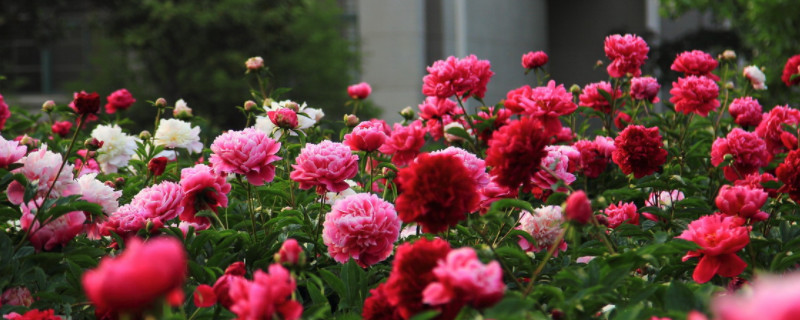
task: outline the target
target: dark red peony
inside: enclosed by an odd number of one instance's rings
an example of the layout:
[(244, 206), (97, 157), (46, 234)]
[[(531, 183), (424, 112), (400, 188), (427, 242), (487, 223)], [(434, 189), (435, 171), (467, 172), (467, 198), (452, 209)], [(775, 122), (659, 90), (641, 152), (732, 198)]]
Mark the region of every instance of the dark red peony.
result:
[(517, 190), (521, 184), (527, 188), (532, 178), (540, 169), (541, 160), (547, 155), (545, 148), (550, 139), (550, 135), (544, 129), (540, 121), (531, 118), (523, 117), (501, 128), (492, 135), (487, 152), (486, 165), (491, 168), (490, 175), (494, 176), (498, 185), (503, 186), (511, 190)]
[(800, 53), (788, 59), (785, 65), (781, 78), (784, 83), (789, 87), (800, 84), (800, 67)]
[(657, 128), (646, 128), (640, 125), (630, 125), (623, 130), (616, 138), (614, 142), (616, 149), (612, 155), (612, 160), (622, 169), (623, 173), (628, 174), (633, 173), (635, 178), (640, 178), (651, 174), (657, 171), (659, 167), (666, 162), (667, 151), (663, 149), (663, 145), (662, 138)]
[(783, 162), (776, 169), (776, 175), (779, 180), (785, 184), (778, 190), (779, 192), (788, 193), (792, 200), (796, 202), (800, 202), (800, 150), (794, 150), (789, 152)]
[(100, 106), (100, 97), (96, 92), (88, 93), (82, 91), (75, 94), (75, 97), (73, 101), (73, 104), (75, 112), (80, 115), (89, 114), (97, 114), (99, 110)]
[(365, 300), (362, 315), (362, 319), (367, 320), (404, 320), (397, 308), (392, 305), (388, 299), (388, 297), (385, 292), (386, 288), (386, 283), (383, 283), (374, 289), (370, 290), (370, 296)]

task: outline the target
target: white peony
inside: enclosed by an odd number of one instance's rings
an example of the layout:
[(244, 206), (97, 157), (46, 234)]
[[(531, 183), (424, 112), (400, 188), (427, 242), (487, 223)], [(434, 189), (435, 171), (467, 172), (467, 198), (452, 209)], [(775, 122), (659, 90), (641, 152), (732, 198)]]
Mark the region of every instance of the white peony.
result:
[[(270, 137), (276, 140), (280, 139), (282, 135), (282, 130), (276, 130), (277, 126), (266, 116), (257, 116), (255, 121), (254, 128), (265, 133)], [(302, 116), (298, 116), (299, 119)]]
[(766, 83), (765, 85), (766, 78), (765, 74), (755, 65), (751, 65), (743, 69), (743, 75), (749, 79), (754, 89), (759, 90), (766, 90), (767, 88)]
[(185, 148), (191, 153), (201, 153), (203, 146), (199, 139), (200, 128), (196, 126), (192, 128), (190, 123), (176, 119), (164, 119), (160, 121), (157, 131), (155, 134), (155, 145), (167, 148)]
[(135, 154), (138, 139), (136, 137), (123, 133), (121, 128), (117, 125), (110, 126), (108, 125), (98, 125), (91, 133), (91, 137), (103, 142), (103, 146), (98, 150), (98, 154), (96, 160), (104, 173), (116, 173), (118, 168), (127, 166), (129, 161)]
[(340, 192), (326, 192), (324, 201), (326, 204), (333, 205), (337, 202), (349, 196), (357, 194), (352, 188), (358, 186), (355, 182), (351, 180), (344, 180), (350, 187)]
[[(43, 143), (39, 149), (30, 153), (18, 161), (23, 166), (14, 170), (13, 172), (22, 174), (31, 183), (37, 185), (37, 197), (44, 197), (51, 185), (53, 185), (52, 191), (50, 192), (49, 197), (54, 198), (76, 194), (79, 190), (73, 179), (73, 172), (74, 168), (72, 164), (66, 163), (60, 175), (57, 173), (60, 167), (63, 159), (61, 155), (47, 150), (47, 145)], [(12, 181), (7, 190), (7, 196), (10, 202), (14, 204), (21, 204), (24, 200), (25, 187), (16, 181)]]
[(80, 189), (81, 199), (93, 203), (99, 204), (103, 208), (103, 212), (109, 215), (117, 211), (119, 206), (118, 202), (118, 198), (122, 195), (122, 191), (116, 191), (102, 182), (96, 179), (97, 173), (90, 173), (77, 178), (75, 181), (78, 185)]
[(188, 107), (188, 105), (183, 99), (179, 99), (175, 104), (173, 111), (173, 116), (178, 117), (182, 115), (182, 114), (186, 116), (191, 117), (192, 115), (192, 109)]

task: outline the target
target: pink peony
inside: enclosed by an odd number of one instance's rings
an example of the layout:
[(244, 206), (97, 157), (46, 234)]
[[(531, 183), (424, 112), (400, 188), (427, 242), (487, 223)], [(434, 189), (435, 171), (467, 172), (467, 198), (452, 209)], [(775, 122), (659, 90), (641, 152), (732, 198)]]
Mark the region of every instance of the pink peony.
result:
[(520, 225), (514, 229), (525, 231), (530, 234), (536, 243), (529, 243), (524, 237), (520, 237), (518, 243), (523, 250), (537, 252), (546, 251), (554, 245), (557, 245), (559, 250), (554, 251), (554, 256), (558, 257), (558, 251), (566, 251), (567, 247), (566, 241), (563, 238), (560, 243), (555, 243), (559, 235), (563, 230), (562, 225), (565, 221), (562, 212), (561, 206), (546, 206), (534, 210), (534, 215), (527, 211), (521, 211), (519, 221)]
[(293, 170), (290, 175), (291, 179), (298, 182), (301, 189), (308, 189), (315, 186), (317, 192), (324, 195), (326, 191), (335, 192), (340, 192), (350, 187), (344, 180), (354, 178), (358, 171), (358, 163), (359, 157), (351, 153), (350, 148), (341, 143), (337, 143), (326, 140), (318, 144), (307, 144), (301, 149), (300, 154), (296, 159), (296, 164), (292, 165)]
[(792, 272), (784, 275), (760, 275), (752, 284), (751, 289), (739, 294), (724, 294), (715, 296), (711, 303), (711, 308), (715, 316), (714, 320), (741, 320), (764, 319), (776, 319), (787, 320), (800, 318), (800, 307), (798, 303), (800, 299), (800, 293), (797, 289), (800, 284), (800, 273)]
[(765, 212), (761, 211), (762, 206), (766, 203), (768, 197), (768, 193), (761, 189), (744, 186), (736, 186), (724, 185), (720, 189), (715, 201), (716, 205), (723, 214), (731, 216), (738, 216), (747, 220), (760, 221), (766, 220), (769, 215)]
[(219, 303), (225, 308), (230, 310), (234, 302), (230, 296), (230, 288), (236, 278), (243, 278), (246, 273), (246, 271), (244, 263), (237, 261), (227, 267), (223, 275), (218, 278), (212, 287)]
[(456, 110), (460, 110), (456, 102), (450, 99), (444, 98), (440, 98), (433, 96), (435, 97), (427, 97), (422, 103), (418, 105), (420, 118), (427, 120), (439, 119), (446, 115), (451, 115), (456, 114)]
[(564, 88), (563, 84), (556, 86), (555, 81), (551, 80), (548, 85), (535, 88), (526, 85), (517, 89), (509, 91), (504, 102), (504, 106), (511, 111), (537, 118), (543, 123), (548, 130), (557, 131), (561, 129), (561, 123), (558, 117), (573, 113), (577, 108), (573, 101), (573, 96)]
[[(532, 184), (543, 189), (550, 189), (561, 181), (566, 185), (569, 185), (576, 180), (575, 175), (571, 173), (570, 167), (577, 167), (577, 162), (580, 157), (580, 152), (575, 148), (568, 146), (546, 146), (547, 155), (541, 161), (541, 170), (537, 171), (532, 177)], [(567, 191), (567, 186), (560, 186), (553, 191), (562, 192)]]
[[(122, 191), (116, 191), (111, 187), (96, 179), (96, 172), (79, 177), (76, 181), (80, 189), (81, 200), (101, 205), (104, 215), (110, 215), (117, 211), (119, 207), (118, 200), (122, 195)], [(105, 220), (105, 217), (94, 217), (85, 211), (87, 223), (85, 227), (86, 232), (89, 238), (94, 239), (99, 239), (100, 233), (99, 229), (100, 223)]]
[(337, 262), (346, 263), (351, 257), (361, 266), (365, 268), (386, 259), (392, 252), (394, 243), (399, 237), (401, 222), (392, 204), (381, 199), (376, 195), (368, 193), (362, 193), (347, 197), (333, 205), (332, 211), (326, 214), (323, 226), (323, 241), (328, 248), (328, 252)]
[(475, 181), (479, 188), (482, 188), (489, 184), (490, 178), (486, 170), (486, 166), (484, 160), (469, 152), (460, 148), (454, 147), (449, 147), (443, 150), (435, 151), (430, 153), (431, 155), (440, 154), (446, 154), (451, 155), (461, 160)]
[(718, 66), (718, 62), (709, 54), (699, 50), (693, 50), (684, 52), (678, 55), (671, 66), (671, 70), (683, 72), (685, 76), (692, 76), (707, 77), (714, 81), (718, 81), (720, 78), (711, 72)]
[(55, 315), (55, 311), (52, 309), (42, 310), (36, 309), (32, 309), (22, 314), (12, 312), (8, 314), (3, 316), (4, 319), (11, 320), (61, 320), (64, 319), (60, 316)]
[(765, 142), (754, 133), (747, 132), (739, 128), (735, 128), (724, 138), (717, 138), (712, 145), (711, 154), (711, 164), (718, 167), (724, 160), (725, 155), (729, 154), (733, 156), (733, 161), (727, 166), (723, 167), (725, 178), (730, 181), (734, 181), (743, 178), (747, 175), (758, 172), (760, 168), (768, 165), (771, 160), (772, 156), (767, 150), (767, 146)]
[(360, 83), (348, 86), (347, 91), (349, 96), (354, 99), (362, 100), (367, 98), (371, 94), (372, 90), (371, 86), (366, 82), (362, 82)]
[(690, 223), (687, 229), (677, 238), (694, 242), (698, 245), (700, 249), (688, 252), (681, 260), (685, 261), (694, 257), (701, 257), (693, 275), (694, 282), (702, 283), (708, 282), (716, 274), (726, 277), (733, 277), (741, 274), (748, 265), (735, 254), (750, 242), (749, 233), (750, 227), (741, 226), (741, 218), (721, 215), (706, 215)]
[(288, 129), (294, 129), (298, 127), (298, 116), (295, 110), (288, 108), (279, 108), (276, 110), (271, 110), (267, 111), (268, 118), (272, 123), (279, 128)]
[(105, 105), (105, 109), (108, 114), (112, 114), (119, 110), (125, 110), (132, 106), (136, 101), (128, 90), (123, 88), (116, 91), (110, 94), (107, 98), (108, 103)]
[(66, 137), (69, 133), (72, 127), (72, 122), (68, 121), (55, 121), (53, 125), (51, 127), (52, 133), (56, 134), (62, 138)]
[(370, 152), (378, 150), (386, 141), (388, 137), (384, 130), (384, 124), (374, 120), (362, 122), (355, 127), (352, 132), (345, 135), (343, 143), (350, 147), (351, 150), (356, 151), (361, 151)]
[[(47, 145), (43, 144), (39, 150), (30, 153), (18, 161), (18, 162), (24, 165), (12, 172), (17, 173), (21, 173), (31, 183), (35, 183), (37, 192), (35, 197), (44, 197), (51, 185), (54, 185), (50, 193), (49, 197), (54, 198), (67, 196), (79, 193), (79, 188), (73, 180), (73, 166), (67, 162), (59, 176), (58, 171), (62, 162), (62, 155), (47, 151)], [(8, 200), (13, 204), (18, 205), (23, 202), (25, 187), (17, 181), (12, 181), (9, 185), (7, 191)]]
[(522, 56), (522, 67), (526, 69), (530, 69), (541, 68), (548, 62), (549, 58), (547, 54), (542, 51), (531, 52), (533, 51), (527, 53)]
[(495, 74), (491, 70), (489, 60), (480, 60), (474, 55), (470, 55), (462, 59), (451, 56), (444, 60), (435, 61), (432, 66), (426, 68), (429, 73), (423, 79), (422, 93), (427, 96), (433, 96), (441, 98), (448, 98), (456, 95), (459, 99), (468, 96), (473, 96), (482, 99), (486, 91), (486, 87), (490, 79)]
[(209, 161), (215, 172), (222, 174), (234, 173), (245, 176), (250, 184), (259, 186), (272, 181), (275, 175), (274, 162), (282, 159), (275, 154), (280, 150), (281, 144), (270, 138), (264, 132), (251, 128), (246, 128), (241, 131), (229, 131), (217, 137), (211, 145), (212, 154)]
[(295, 239), (289, 238), (284, 241), (281, 246), (278, 253), (276, 255), (276, 263), (284, 264), (289, 265), (296, 265), (300, 262), (300, 258), (303, 253), (303, 249), (302, 248)]
[(751, 82), (752, 87), (756, 90), (767, 90), (767, 85), (765, 84), (766, 80), (766, 75), (755, 65), (744, 67), (743, 71), (743, 75)]
[(239, 319), (271, 319), (279, 317), (280, 319), (289, 320), (299, 319), (303, 310), (301, 304), (292, 299), (296, 286), (296, 281), (287, 270), (278, 264), (271, 264), (269, 268), (269, 274), (257, 269), (253, 275), (253, 281), (249, 281), (242, 277), (233, 278), (229, 291), (230, 297), (233, 303), (229, 309), (237, 315)]
[(0, 130), (4, 130), (3, 129), (8, 118), (10, 118), (11, 114), (9, 108), (10, 107), (6, 104), (2, 95), (0, 95)]
[(604, 45), (605, 54), (608, 58), (612, 59), (612, 63), (606, 68), (611, 77), (618, 78), (625, 76), (628, 74), (635, 77), (641, 75), (641, 67), (646, 59), (649, 49), (646, 42), (640, 37), (636, 35), (626, 34), (624, 36), (617, 34), (606, 37)]
[(757, 100), (751, 97), (743, 97), (734, 99), (730, 104), (729, 107), (730, 116), (734, 118), (735, 123), (741, 126), (758, 126), (762, 119), (762, 107)]
[(639, 216), (636, 205), (632, 202), (628, 203), (624, 203), (620, 201), (618, 204), (610, 204), (603, 212), (606, 216), (607, 226), (610, 228), (615, 229), (624, 223), (639, 225)]
[(622, 97), (622, 92), (619, 90), (613, 90), (612, 86), (608, 82), (603, 81), (595, 83), (587, 84), (584, 88), (582, 93), (579, 96), (580, 106), (588, 107), (604, 113), (611, 113), (611, 101), (609, 101), (600, 93), (600, 89), (604, 91), (613, 99), (618, 99)]
[(516, 196), (516, 190), (510, 190), (509, 188), (499, 185), (493, 176), (485, 187), (479, 189), (480, 199), (479, 205), (480, 207), (480, 213), (483, 214), (487, 213), (492, 203), (498, 200), (506, 198), (512, 198)]
[(83, 224), (86, 220), (85, 214), (80, 211), (75, 211), (67, 213), (55, 219), (47, 219), (43, 225), (36, 219), (37, 209), (43, 202), (41, 198), (21, 205), (22, 215), (20, 219), (20, 225), (23, 230), (27, 230), (29, 234), (28, 238), (36, 249), (49, 251), (57, 246), (61, 246), (67, 243), (84, 230)]
[(646, 100), (652, 103), (656, 103), (659, 102), (658, 94), (661, 86), (660, 85), (655, 78), (649, 77), (636, 77), (631, 79), (630, 96), (635, 99), (642, 100)]
[(593, 211), (591, 207), (591, 203), (584, 191), (580, 190), (571, 193), (568, 197), (565, 204), (565, 215), (567, 220), (575, 222), (579, 224), (584, 224), (588, 223), (592, 216)]
[(784, 124), (791, 125), (797, 125), (800, 121), (800, 111), (797, 110), (786, 105), (787, 106), (775, 106), (769, 113), (765, 113), (761, 122), (755, 130), (755, 133), (766, 141), (767, 147), (770, 153), (774, 155), (787, 151), (781, 138), (782, 134), (785, 132), (784, 128)]
[(228, 207), (228, 200), (227, 195), (231, 190), (231, 185), (226, 181), (225, 177), (220, 175), (207, 166), (202, 164), (198, 164), (191, 168), (182, 169), (181, 176), (180, 185), (184, 195), (180, 205), (184, 208), (179, 216), (182, 221), (197, 223), (206, 226), (210, 226), (210, 220), (205, 217), (198, 217), (194, 215), (201, 210), (211, 210), (216, 213), (219, 207)]
[(420, 150), (425, 143), (425, 128), (423, 128), (421, 122), (418, 120), (405, 127), (397, 123), (394, 124), (394, 130), (389, 138), (379, 149), (380, 152), (392, 155), (392, 161), (395, 165), (402, 166), (406, 165), (410, 162), (418, 155)]
[(677, 82), (673, 82), (673, 87), (669, 93), (673, 95), (669, 101), (675, 105), (675, 111), (685, 113), (683, 114), (696, 113), (705, 117), (710, 111), (714, 111), (719, 107), (720, 103), (717, 99), (719, 92), (719, 88), (714, 80), (706, 77), (698, 76), (689, 76), (686, 78), (679, 78)]
[(100, 166), (97, 162), (95, 158), (89, 158), (87, 161), (87, 157), (89, 151), (86, 149), (82, 149), (75, 152), (80, 156), (75, 159), (74, 168), (75, 166), (78, 176), (82, 176), (87, 174), (96, 173), (100, 173)]
[(6, 140), (0, 135), (0, 168), (8, 168), (9, 165), (14, 163), (21, 159), (25, 156), (28, 147), (24, 145), (20, 145), (18, 141), (10, 140)]
[(180, 215), (186, 209), (181, 203), (184, 196), (180, 184), (168, 181), (164, 181), (158, 184), (141, 190), (131, 201), (131, 205), (139, 208), (143, 210), (144, 217), (151, 220), (157, 220), (162, 224)]
[(747, 186), (751, 188), (755, 188), (764, 190), (768, 193), (769, 197), (773, 198), (777, 197), (777, 189), (771, 188), (765, 188), (761, 183), (770, 182), (778, 182), (778, 179), (770, 173), (764, 173), (762, 174), (756, 173), (745, 176), (743, 179), (734, 181), (734, 185), (739, 186)]
[(500, 301), (504, 295), (505, 287), (503, 280), (503, 273), (500, 265), (497, 261), (493, 261), (488, 264), (483, 264), (478, 258), (474, 249), (468, 247), (453, 250), (449, 252), (444, 260), (438, 260), (436, 267), (432, 270), (435, 280), (427, 285), (422, 293), (422, 302), (434, 306), (447, 304), (454, 305), (462, 305), (467, 304), (475, 308), (485, 308), (493, 305)]
[(34, 300), (30, 291), (28, 288), (19, 286), (20, 287), (12, 287), (7, 289), (3, 291), (0, 297), (0, 306), (4, 305), (21, 306), (29, 307), (33, 304)]
[(575, 142), (574, 146), (580, 153), (580, 167), (584, 174), (589, 178), (597, 178), (606, 168), (611, 161), (613, 152), (616, 148), (614, 145), (614, 141), (612, 138), (601, 136), (596, 136), (594, 141), (586, 140), (582, 140)]

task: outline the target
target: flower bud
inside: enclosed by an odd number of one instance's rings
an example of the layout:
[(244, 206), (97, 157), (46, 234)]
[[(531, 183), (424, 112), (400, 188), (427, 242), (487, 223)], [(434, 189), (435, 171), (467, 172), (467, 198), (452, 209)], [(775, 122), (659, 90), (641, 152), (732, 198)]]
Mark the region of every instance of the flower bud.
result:
[(458, 142), (462, 142), (464, 139), (461, 137), (451, 134), (447, 133), (448, 129), (455, 128), (459, 128), (464, 129), (463, 125), (461, 123), (457, 122), (451, 122), (444, 126), (444, 136), (446, 140), (447, 141), (451, 143)]
[(347, 127), (351, 127), (351, 128), (356, 126), (360, 123), (360, 119), (356, 116), (352, 114), (346, 114), (344, 117), (344, 121)]
[(243, 107), (245, 110), (246, 111), (250, 111), (257, 106), (255, 102), (251, 100), (246, 100), (243, 106)]
[(371, 86), (365, 82), (360, 83), (348, 86), (347, 91), (349, 96), (353, 99), (362, 100), (367, 98), (371, 94), (372, 90)]
[(42, 111), (48, 113), (52, 112), (54, 109), (56, 105), (54, 101), (52, 100), (48, 100), (44, 102), (42, 106)]
[(591, 203), (584, 191), (580, 190), (572, 193), (566, 200), (566, 207), (564, 210), (567, 220), (582, 224), (586, 224), (591, 219), (592, 213)]
[(574, 84), (570, 87), (569, 91), (574, 94), (580, 94), (581, 92), (581, 87), (579, 85), (575, 84)]
[(156, 107), (159, 108), (163, 108), (167, 106), (167, 101), (163, 98), (159, 98), (152, 104)]
[(179, 99), (176, 103), (173, 111), (173, 115), (174, 117), (182, 120), (186, 120), (192, 117), (192, 109), (188, 107), (188, 105), (183, 99)]
[(97, 150), (103, 146), (104, 142), (92, 137), (93, 138), (87, 138), (84, 143), (84, 147), (89, 150), (93, 151)]
[(413, 109), (409, 106), (406, 107), (400, 111), (400, 114), (404, 119), (409, 121), (413, 119), (415, 115), (415, 113)]
[(152, 136), (152, 134), (148, 131), (146, 130), (144, 130), (140, 132), (139, 137), (142, 140), (149, 140)]
[(108, 187), (113, 189), (116, 188), (116, 184), (115, 186), (114, 182), (110, 181), (106, 181), (105, 180), (104, 185), (108, 186)]
[(270, 98), (266, 98), (266, 100), (265, 98), (262, 104), (262, 106), (267, 107), (269, 107), (274, 101), (274, 100)]
[(733, 60), (737, 58), (736, 53), (732, 50), (725, 50), (721, 55), (722, 60)]
[(148, 169), (154, 177), (160, 176), (165, 170), (168, 161), (168, 157), (155, 157), (148, 162)]
[(264, 62), (262, 57), (258, 56), (254, 57), (252, 57), (246, 60), (245, 65), (249, 72), (250, 71), (256, 71), (263, 68), (264, 66)]
[(729, 81), (725, 83), (725, 87), (730, 90), (730, 89), (734, 89), (735, 87), (733, 82)]
[(122, 177), (117, 177), (114, 182), (115, 185), (117, 189), (121, 189), (124, 184), (125, 184), (126, 180)]
[(303, 265), (305, 258), (304, 252), (302, 248), (295, 239), (286, 239), (279, 250), (279, 252), (275, 254), (275, 262), (286, 265)]
[(288, 101), (290, 102), (285, 103), (285, 108), (287, 108), (295, 112), (299, 112), (299, 104), (293, 101)]
[(595, 66), (598, 67), (602, 67), (604, 64), (602, 60), (597, 60)]
[(298, 121), (296, 112), (288, 108), (282, 108), (275, 111), (269, 111), (268, 116), (272, 123), (277, 126), (281, 128), (288, 129), (295, 129), (298, 125)]

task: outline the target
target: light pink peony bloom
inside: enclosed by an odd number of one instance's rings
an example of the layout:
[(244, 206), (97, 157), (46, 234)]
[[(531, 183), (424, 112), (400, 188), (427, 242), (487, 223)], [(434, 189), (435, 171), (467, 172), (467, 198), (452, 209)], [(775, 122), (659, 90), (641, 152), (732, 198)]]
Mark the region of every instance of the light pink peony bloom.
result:
[[(685, 197), (684, 193), (678, 190), (674, 190), (670, 191), (661, 191), (657, 193), (651, 192), (646, 201), (645, 199), (645, 207), (658, 207), (662, 209), (665, 209), (673, 206), (674, 203), (678, 201), (683, 200)], [(653, 214), (646, 212), (642, 212), (642, 215), (646, 218), (653, 221), (658, 221), (659, 217)]]
[(655, 78), (649, 77), (636, 77), (631, 79), (630, 96), (635, 99), (642, 100), (646, 100), (652, 103), (656, 103), (659, 102), (658, 93), (660, 89), (660, 85)]
[(688, 252), (682, 259), (682, 262), (694, 257), (701, 257), (693, 275), (694, 282), (702, 283), (708, 282), (716, 274), (726, 277), (733, 277), (741, 274), (748, 265), (735, 254), (750, 242), (749, 232), (751, 228), (741, 226), (742, 218), (714, 214), (701, 217), (689, 224), (687, 229), (681, 235), (675, 238), (695, 242), (701, 249)]
[(758, 126), (762, 119), (762, 107), (757, 100), (751, 97), (741, 97), (733, 100), (729, 106), (730, 115), (734, 118), (735, 123), (741, 126)]
[(584, 174), (589, 178), (597, 178), (606, 168), (611, 161), (613, 152), (616, 148), (614, 145), (614, 139), (602, 136), (596, 136), (594, 141), (586, 140), (575, 141), (574, 148), (580, 152), (580, 167)]
[(300, 189), (308, 189), (315, 186), (318, 193), (323, 194), (328, 191), (333, 192), (340, 192), (350, 187), (344, 180), (354, 178), (358, 171), (358, 163), (359, 157), (351, 153), (350, 148), (341, 143), (337, 143), (326, 140), (316, 144), (308, 144), (301, 150), (300, 154), (296, 159), (296, 164), (292, 165), (294, 170), (290, 173), (290, 179), (299, 182)]
[(797, 289), (800, 285), (800, 273), (792, 272), (785, 275), (766, 275), (760, 276), (752, 283), (751, 290), (745, 290), (739, 294), (718, 295), (711, 301), (711, 308), (715, 316), (714, 320), (741, 320), (764, 319), (800, 319), (800, 307), (798, 303), (800, 299), (800, 293)]
[(50, 250), (57, 246), (64, 245), (76, 236), (83, 231), (83, 225), (86, 219), (85, 213), (79, 211), (75, 211), (67, 213), (53, 220), (49, 218), (43, 226), (36, 220), (37, 206), (43, 204), (42, 198), (21, 205), (22, 215), (20, 219), (20, 225), (23, 230), (28, 230), (29, 234), (28, 238), (36, 249), (37, 251), (44, 250)]
[(410, 162), (418, 155), (420, 150), (425, 143), (425, 129), (420, 121), (416, 120), (406, 127), (398, 123), (394, 123), (394, 130), (389, 138), (379, 149), (381, 153), (392, 155), (392, 161), (395, 165), (402, 166), (406, 165)]
[(6, 140), (0, 135), (0, 168), (8, 168), (9, 165), (16, 162), (25, 156), (27, 150), (27, 146), (23, 145), (19, 145), (18, 141), (10, 140), (12, 141)]
[(743, 75), (750, 81), (752, 85), (755, 90), (766, 90), (767, 88), (766, 81), (766, 77), (764, 73), (755, 65), (744, 67), (743, 71)]
[(264, 61), (262, 57), (258, 56), (254, 57), (251, 57), (246, 60), (245, 65), (248, 70), (249, 71), (253, 71), (258, 70), (264, 67)]
[(729, 154), (733, 156), (733, 161), (728, 165), (723, 168), (725, 178), (732, 182), (741, 179), (750, 174), (759, 172), (759, 168), (767, 166), (773, 157), (767, 150), (767, 144), (754, 133), (745, 131), (739, 128), (735, 128), (724, 138), (717, 138), (712, 145), (711, 152), (711, 164), (715, 166), (721, 165), (724, 161), (725, 155)]
[[(96, 179), (97, 173), (90, 173), (79, 177), (76, 181), (79, 187), (82, 200), (101, 205), (103, 209), (103, 213), (108, 216), (117, 211), (119, 207), (118, 199), (122, 196), (122, 191), (116, 191), (104, 183)], [(100, 235), (99, 227), (106, 217), (94, 217), (84, 211), (88, 222), (85, 227), (86, 233), (90, 239), (99, 239)]]
[(212, 154), (209, 161), (216, 173), (233, 173), (245, 176), (250, 184), (259, 186), (274, 179), (275, 169), (274, 162), (282, 159), (275, 154), (280, 150), (281, 144), (270, 138), (264, 132), (251, 128), (246, 128), (241, 131), (229, 131), (217, 137), (211, 145)]
[(724, 185), (720, 190), (715, 200), (716, 206), (720, 209), (721, 213), (732, 216), (738, 216), (745, 219), (751, 219), (754, 221), (762, 221), (768, 218), (768, 213), (761, 211), (762, 206), (766, 203), (768, 197), (768, 193), (761, 189), (757, 188), (753, 188), (746, 186), (736, 186)]
[(455, 147), (449, 147), (445, 149), (429, 153), (433, 155), (438, 154), (445, 154), (452, 155), (461, 160), (476, 182), (479, 188), (482, 188), (488, 185), (490, 181), (490, 177), (486, 171), (485, 161), (479, 158), (475, 155), (463, 149)]
[(784, 124), (791, 125), (797, 125), (800, 121), (800, 111), (786, 105), (784, 106), (776, 106), (768, 113), (763, 114), (763, 119), (755, 130), (755, 133), (766, 141), (769, 152), (775, 155), (787, 151), (781, 138), (784, 132), (785, 134)]
[(365, 268), (386, 259), (392, 252), (394, 243), (399, 237), (401, 222), (392, 204), (381, 199), (376, 194), (362, 193), (347, 197), (333, 205), (332, 211), (326, 214), (323, 226), (323, 240), (328, 249), (328, 253), (338, 262), (345, 263), (352, 257), (359, 265)]
[(621, 35), (617, 34), (606, 37), (604, 45), (605, 55), (614, 61), (607, 67), (607, 71), (611, 77), (619, 78), (630, 74), (635, 77), (641, 75), (641, 67), (646, 59), (649, 49), (646, 42), (640, 36), (629, 34)]
[(563, 230), (562, 225), (565, 221), (560, 206), (545, 206), (534, 210), (534, 214), (523, 210), (520, 217), (520, 225), (514, 229), (525, 231), (530, 234), (536, 242), (530, 244), (524, 237), (520, 237), (518, 243), (523, 250), (537, 252), (546, 251), (554, 245), (557, 245), (559, 250), (554, 251), (554, 256), (557, 257), (560, 251), (566, 251), (567, 247), (566, 241), (563, 238), (560, 243), (554, 243)]
[(180, 215), (186, 209), (181, 204), (184, 196), (180, 184), (169, 181), (164, 181), (158, 184), (141, 190), (131, 201), (131, 205), (141, 208), (145, 218), (160, 221), (162, 224)]
[(578, 263), (587, 264), (591, 261), (597, 257), (594, 256), (583, 256), (576, 259), (577, 264)]
[(198, 164), (191, 168), (186, 168), (181, 171), (181, 179), (180, 183), (184, 196), (180, 205), (184, 207), (183, 212), (179, 214), (181, 220), (205, 226), (210, 226), (210, 220), (205, 217), (200, 217), (194, 216), (197, 212), (208, 209), (216, 213), (219, 207), (228, 207), (228, 200), (227, 195), (231, 190), (231, 185), (226, 181), (225, 177), (216, 173), (209, 167), (202, 164)]
[[(44, 197), (51, 185), (55, 184), (49, 196), (52, 198), (62, 197), (77, 194), (80, 189), (73, 179), (73, 166), (68, 163), (64, 166), (63, 171), (59, 176), (58, 171), (61, 165), (63, 159), (61, 155), (47, 150), (47, 145), (43, 144), (39, 150), (32, 152), (18, 161), (24, 166), (12, 171), (23, 174), (29, 182), (37, 184), (37, 192), (36, 197)], [(13, 204), (18, 205), (23, 202), (25, 187), (16, 181), (12, 181), (9, 185), (7, 191), (8, 200)], [(58, 180), (55, 179), (58, 174)]]
[[(533, 175), (532, 180), (533, 184), (543, 189), (551, 189), (559, 180), (568, 185), (576, 180), (575, 174), (570, 173), (569, 168), (577, 168), (577, 162), (580, 158), (580, 152), (575, 148), (568, 146), (548, 146), (544, 149), (549, 153), (541, 161), (541, 167), (546, 168), (538, 171)], [(561, 186), (553, 190), (559, 192), (564, 192), (567, 190), (566, 186)]]
[(349, 96), (354, 99), (362, 100), (367, 98), (371, 94), (372, 90), (371, 86), (366, 82), (362, 82), (360, 83), (348, 86), (347, 91)]
[(286, 320), (299, 319), (303, 310), (301, 304), (291, 298), (296, 288), (296, 281), (287, 270), (278, 264), (271, 264), (269, 268), (269, 274), (257, 269), (253, 275), (253, 281), (249, 281), (242, 277), (233, 278), (230, 285), (229, 293), (232, 303), (230, 310), (237, 315), (239, 319), (269, 319), (278, 318)]
[(474, 249), (467, 247), (450, 251), (444, 260), (439, 260), (436, 266), (432, 271), (436, 279), (427, 285), (422, 294), (422, 302), (431, 305), (453, 304), (458, 305), (467, 304), (475, 308), (484, 308), (494, 305), (502, 299), (505, 289), (501, 267), (497, 261), (493, 261), (488, 264), (483, 264), (478, 258)]
[(5, 305), (21, 306), (30, 307), (34, 301), (34, 300), (30, 291), (28, 288), (19, 286), (21, 287), (15, 287), (9, 288), (4, 291), (0, 297), (0, 306)]
[(676, 58), (671, 66), (671, 70), (683, 72), (685, 76), (693, 75), (696, 76), (708, 77), (714, 81), (718, 81), (720, 78), (711, 72), (718, 66), (718, 62), (709, 54), (699, 50), (681, 52)]
[(378, 150), (385, 142), (388, 138), (388, 136), (384, 130), (384, 124), (374, 120), (362, 122), (355, 127), (352, 132), (345, 135), (343, 143), (350, 147), (351, 150), (356, 151), (361, 151), (370, 152)]
[(558, 116), (569, 115), (577, 109), (577, 105), (573, 101), (573, 96), (564, 88), (563, 84), (556, 86), (556, 82), (552, 80), (545, 86), (532, 88), (528, 85), (509, 91), (504, 102), (504, 106), (515, 113), (519, 113), (540, 119), (547, 129), (553, 131), (559, 131), (562, 126)]
[(477, 97), (482, 99), (486, 91), (486, 87), (490, 79), (494, 75), (488, 60), (480, 60), (474, 55), (470, 55), (462, 59), (451, 56), (444, 60), (435, 61), (432, 66), (426, 68), (429, 73), (423, 79), (422, 93), (427, 96), (433, 96), (441, 98), (448, 98), (454, 95), (460, 98), (468, 95)]
[(624, 203), (620, 201), (618, 204), (611, 204), (603, 211), (607, 217), (606, 219), (608, 227), (614, 229), (625, 223), (636, 225), (639, 225), (639, 216), (636, 205), (632, 202)]

